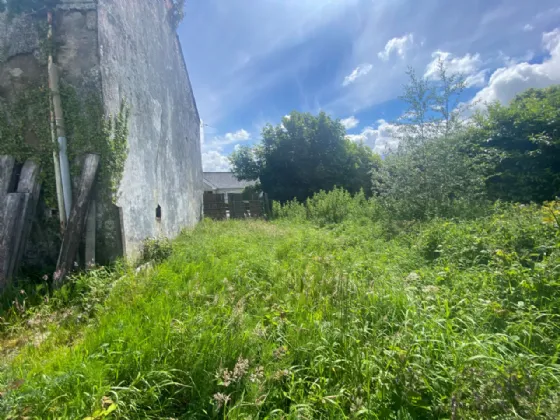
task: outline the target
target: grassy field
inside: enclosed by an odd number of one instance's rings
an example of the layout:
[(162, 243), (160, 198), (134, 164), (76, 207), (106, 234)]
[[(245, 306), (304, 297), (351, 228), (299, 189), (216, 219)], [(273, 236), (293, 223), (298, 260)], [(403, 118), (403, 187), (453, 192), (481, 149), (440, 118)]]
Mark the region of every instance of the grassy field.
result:
[(40, 304), (23, 309), (26, 295), (18, 296), (18, 307), (4, 313), (1, 337), (0, 418), (120, 418), (337, 419), (350, 418), (393, 419), (556, 419), (560, 410), (560, 290), (559, 230), (546, 208), (506, 206), (474, 221), (435, 221), (409, 226), (405, 232), (388, 235), (387, 228), (364, 217), (317, 223), (305, 221), (302, 214), (276, 221), (205, 222), (173, 243), (172, 255), (152, 268), (139, 272), (131, 268), (101, 269), (80, 278)]

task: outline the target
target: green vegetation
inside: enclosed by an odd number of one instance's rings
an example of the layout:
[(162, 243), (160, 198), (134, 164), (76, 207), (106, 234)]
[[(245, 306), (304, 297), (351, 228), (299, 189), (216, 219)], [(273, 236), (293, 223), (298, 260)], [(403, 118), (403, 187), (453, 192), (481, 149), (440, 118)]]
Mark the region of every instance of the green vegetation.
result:
[[(355, 419), (556, 419), (560, 410), (560, 224), (558, 131), (559, 89), (532, 90), (519, 96), (510, 106), (493, 105), (464, 124), (457, 106), (465, 83), (440, 64), (438, 80), (419, 78), (412, 71), (403, 98), (409, 108), (399, 123), (399, 147), (382, 159), (363, 144), (346, 140), (343, 126), (323, 113), (316, 116), (294, 112), (277, 126), (265, 126), (259, 146), (238, 149), (231, 158), (236, 174), (243, 179), (256, 179), (273, 200), (273, 221), (204, 222), (174, 241), (151, 240), (145, 241), (142, 267), (102, 268), (78, 275), (60, 290), (50, 293), (46, 282), (23, 290), (0, 313), (0, 418), (102, 418)], [(126, 106), (111, 124), (104, 119), (97, 97), (82, 103), (72, 91), (64, 94), (69, 135), (74, 139), (73, 162), (86, 151), (100, 151), (109, 161), (99, 178), (114, 194), (126, 155)], [(20, 153), (33, 153), (37, 148), (27, 149), (25, 112), (22, 119), (8, 118), (0, 133), (5, 145)], [(46, 116), (38, 113), (44, 131)]]
[(107, 203), (116, 201), (118, 191), (124, 171), (124, 167), (128, 154), (128, 121), (130, 110), (126, 101), (122, 101), (117, 115), (106, 117), (100, 93), (92, 92), (86, 95), (84, 99), (80, 99), (75, 89), (67, 84), (62, 84), (61, 93), (67, 132), (70, 142), (68, 153), (69, 160), (73, 163), (73, 177), (79, 177), (80, 171), (80, 158), (88, 153), (95, 153), (100, 154), (101, 162), (97, 178), (98, 198)]
[(475, 141), (478, 152), (489, 149), (494, 152), (493, 164), (488, 172), (488, 192), (490, 198), (523, 202), (540, 202), (552, 199), (560, 194), (560, 85), (544, 89), (531, 89), (517, 96), (508, 107), (496, 103), (489, 107), (487, 113), (478, 115), (476, 119), (477, 124), (470, 137)]
[(369, 195), (372, 190), (371, 169), (379, 165), (381, 160), (370, 148), (360, 143), (354, 143), (345, 138), (345, 129), (341, 123), (332, 119), (324, 113), (314, 116), (308, 113), (300, 113), (294, 111), (275, 127), (268, 125), (263, 129), (261, 144), (251, 147), (240, 147), (230, 158), (234, 173), (242, 180), (260, 180), (260, 187), (269, 195), (270, 199), (284, 202), (295, 198), (302, 201), (322, 190), (330, 190), (336, 186), (342, 187), (355, 194), (362, 189)]
[[(69, 144), (68, 152), (74, 177), (79, 177), (81, 158), (85, 153), (97, 153), (101, 155), (101, 163), (97, 183), (98, 199), (106, 203), (114, 202), (121, 181), (128, 150), (127, 144), (129, 108), (124, 101), (119, 111), (115, 116), (105, 116), (101, 99), (97, 93), (92, 92), (79, 99), (76, 90), (70, 85), (63, 83), (61, 87), (61, 94), (63, 101), (65, 122)], [(18, 162), (23, 162), (27, 159), (33, 159), (41, 164), (43, 182), (42, 187), (45, 203), (52, 208), (56, 208), (56, 193), (52, 152), (56, 146), (52, 142), (49, 111), (50, 93), (45, 84), (24, 90), (12, 103), (4, 102), (0, 103), (0, 153), (14, 156)]]
[(28, 345), (18, 344), (0, 371), (0, 416), (42, 418), (377, 418), (387, 419), (486, 418), (556, 419), (560, 408), (560, 346), (559, 229), (560, 203), (554, 202), (543, 207), (497, 204), (488, 210), (488, 215), (472, 221), (433, 219), (388, 236), (382, 209), (376, 202), (338, 190), (314, 197), (304, 205), (292, 203), (276, 209), (280, 218), (277, 222), (205, 222), (173, 243), (173, 251), (165, 261), (146, 271), (118, 270), (115, 274), (102, 270), (78, 278), (43, 304), (5, 317), (2, 348), (15, 336)]

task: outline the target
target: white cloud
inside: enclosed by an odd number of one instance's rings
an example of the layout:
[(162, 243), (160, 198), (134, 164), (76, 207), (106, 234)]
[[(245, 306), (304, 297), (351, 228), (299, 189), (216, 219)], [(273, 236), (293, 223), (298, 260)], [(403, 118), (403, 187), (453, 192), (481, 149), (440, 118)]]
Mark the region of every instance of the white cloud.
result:
[(370, 64), (366, 63), (366, 64), (359, 65), (358, 67), (354, 69), (350, 75), (346, 76), (343, 82), (343, 86), (346, 86), (352, 83), (353, 83), (359, 78), (366, 75), (372, 70), (373, 66)]
[(392, 150), (395, 150), (399, 141), (396, 132), (397, 126), (381, 119), (377, 121), (378, 126), (375, 128), (371, 126), (364, 128), (360, 134), (354, 135), (347, 135), (347, 138), (353, 141), (361, 141), (372, 148), (377, 154), (385, 154)]
[(378, 53), (379, 58), (384, 61), (388, 61), (394, 51), (402, 60), (404, 58), (407, 50), (411, 47), (414, 42), (414, 38), (412, 32), (399, 38), (397, 37), (393, 38), (386, 43), (384, 50)]
[(225, 146), (238, 143), (245, 142), (251, 139), (250, 133), (243, 129), (241, 129), (235, 132), (229, 132), (222, 136), (217, 136), (213, 137), (210, 141), (206, 141), (203, 137), (202, 146), (203, 152), (214, 151), (222, 151)]
[(526, 24), (523, 28), (524, 33), (525, 32), (528, 32), (533, 31), (534, 27), (530, 24)]
[(479, 54), (467, 54), (461, 57), (454, 57), (451, 53), (437, 50), (432, 55), (432, 60), (428, 65), (425, 72), (425, 77), (432, 80), (438, 78), (438, 65), (440, 61), (444, 61), (447, 71), (451, 74), (462, 74), (465, 78), (466, 87), (480, 87), (484, 86), (486, 79), (486, 70), (479, 70), (482, 65), (482, 61)]
[(217, 151), (210, 151), (202, 153), (203, 170), (207, 172), (226, 172), (231, 171), (230, 163), (227, 157), (221, 154)]
[(250, 139), (250, 135), (246, 130), (242, 129), (232, 133), (227, 133), (224, 137), (226, 142), (233, 143), (240, 141), (245, 141)]
[(513, 99), (517, 94), (529, 88), (543, 88), (555, 84), (560, 83), (560, 29), (556, 28), (554, 31), (543, 34), (543, 44), (545, 51), (549, 53), (549, 57), (539, 64), (531, 64), (527, 62), (516, 63), (509, 66), (497, 69), (491, 76), (487, 86), (478, 92), (472, 102), (480, 107), (493, 102), (498, 101), (502, 103), (507, 103)]
[(340, 121), (341, 123), (347, 130), (350, 129), (354, 128), (359, 124), (359, 120), (353, 116), (351, 116), (349, 117)]

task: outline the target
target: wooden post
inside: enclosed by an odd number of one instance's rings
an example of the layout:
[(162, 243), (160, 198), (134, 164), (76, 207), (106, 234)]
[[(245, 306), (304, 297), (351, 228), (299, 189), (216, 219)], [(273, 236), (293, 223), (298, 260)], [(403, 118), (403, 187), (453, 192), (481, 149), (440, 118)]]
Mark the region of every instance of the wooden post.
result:
[(26, 214), (31, 195), (28, 193), (12, 193), (7, 195), (5, 202), (4, 211), (2, 216), (3, 220), (3, 226), (0, 235), (0, 291), (9, 285), (18, 264), (16, 260), (22, 237), (25, 219), (22, 215)]
[(23, 229), (20, 244), (15, 257), (15, 262), (14, 275), (17, 274), (20, 264), (23, 258), (36, 213), (39, 200), (41, 186), (39, 177), (40, 175), (41, 169), (39, 165), (28, 159), (23, 166), (20, 177), (17, 189), (17, 193), (26, 193), (30, 194), (28, 205), (25, 212), (21, 214), (23, 221)]
[[(15, 191), (15, 175), (14, 171), (15, 167), (15, 160), (12, 156), (2, 155), (0, 158), (0, 216), (3, 216), (5, 203), (7, 198), (7, 194)], [(0, 220), (0, 235), (3, 231), (4, 218), (2, 217)], [(0, 240), (1, 243), (1, 237)]]
[(263, 193), (264, 205), (266, 214), (268, 219), (272, 219), (273, 216), (272, 211), (268, 197), (268, 195), (267, 193)]
[(15, 175), (14, 177), (15, 159), (10, 156), (2, 155), (0, 158), (0, 197), (2, 197), (9, 193), (15, 191)]
[(89, 206), (86, 227), (85, 250), (85, 260), (86, 270), (95, 266), (96, 258), (96, 201), (92, 199)]
[(96, 154), (87, 154), (84, 162), (82, 172), (78, 188), (77, 196), (70, 213), (60, 252), (56, 270), (53, 277), (55, 287), (61, 286), (67, 274), (71, 272), (74, 264), (82, 235), (84, 231), (89, 204), (96, 175), (100, 160), (100, 156)]

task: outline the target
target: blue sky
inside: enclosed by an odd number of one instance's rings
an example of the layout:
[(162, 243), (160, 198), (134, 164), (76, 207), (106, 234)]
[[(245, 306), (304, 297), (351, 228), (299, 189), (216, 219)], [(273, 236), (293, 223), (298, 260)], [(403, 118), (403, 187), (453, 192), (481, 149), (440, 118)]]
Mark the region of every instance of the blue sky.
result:
[(203, 147), (204, 170), (228, 170), (227, 156), (237, 144), (252, 144), (258, 141), (261, 128), (268, 122), (275, 124), (292, 110), (316, 112), (323, 110), (345, 122), (351, 140), (362, 140), (380, 153), (394, 142), (390, 135), (391, 122), (400, 115), (403, 107), (397, 98), (406, 80), (405, 70), (409, 66), (430, 78), (431, 63), (438, 58), (444, 59), (451, 70), (465, 74), (469, 83), (466, 100), (476, 99), (478, 104), (496, 100), (507, 102), (517, 93), (529, 87), (543, 87), (560, 82), (560, 4), (557, 0), (211, 0), (187, 0), (185, 19), (178, 31), (182, 44), (200, 115), (206, 124)]

